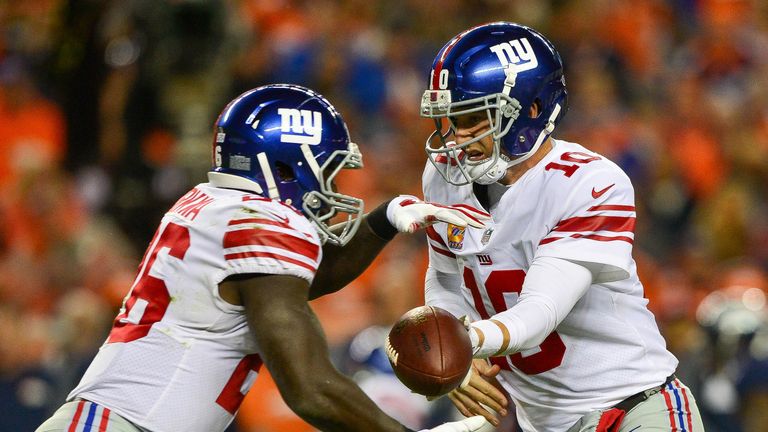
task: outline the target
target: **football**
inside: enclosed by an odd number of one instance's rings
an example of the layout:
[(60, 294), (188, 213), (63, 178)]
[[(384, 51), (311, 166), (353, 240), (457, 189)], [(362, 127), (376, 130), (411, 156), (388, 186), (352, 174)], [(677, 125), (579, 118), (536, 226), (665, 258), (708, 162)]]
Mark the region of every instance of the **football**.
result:
[(389, 333), (386, 343), (387, 355), (397, 378), (413, 392), (427, 396), (439, 396), (445, 394), (458, 387), (467, 374), (472, 362), (472, 348), (468, 333), (461, 321), (445, 310), (434, 306), (421, 306), (406, 312), (393, 326)]

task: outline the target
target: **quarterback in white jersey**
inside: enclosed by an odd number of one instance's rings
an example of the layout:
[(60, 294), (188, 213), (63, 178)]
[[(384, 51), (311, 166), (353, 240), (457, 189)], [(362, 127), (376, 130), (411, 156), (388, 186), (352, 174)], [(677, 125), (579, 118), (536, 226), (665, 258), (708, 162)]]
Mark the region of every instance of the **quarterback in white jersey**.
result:
[[(635, 220), (634, 197), (629, 179), (611, 162), (573, 143), (553, 140), (553, 148), (542, 160), (506, 189), (490, 210), (493, 219), (482, 229), (466, 229), (443, 223), (427, 228), (430, 248), (430, 265), (437, 271), (458, 276), (463, 283), (460, 292), (471, 310), (451, 304), (437, 304), (453, 310), (457, 316), (469, 314), (476, 320), (486, 320), (509, 309), (520, 300), (526, 275), (533, 262), (547, 256), (572, 261), (596, 269), (591, 286), (564, 317), (559, 309), (555, 317), (563, 319), (536, 347), (509, 346), (512, 355), (490, 359), (502, 369), (500, 377), (520, 411), (521, 422), (537, 425), (536, 430), (564, 430), (590, 409), (609, 407), (628, 396), (662, 382), (675, 371), (677, 360), (668, 352), (644, 297), (631, 254)], [(454, 186), (445, 182), (430, 163), (424, 174), (425, 200), (439, 202), (465, 197), (465, 204), (481, 207), (471, 185)], [(577, 167), (569, 178), (559, 166)]]
[[(165, 215), (140, 264), (138, 273), (106, 340), (78, 385), (71, 392), (66, 403), (36, 431), (101, 432), (222, 432), (231, 422), (262, 366), (268, 368), (288, 406), (309, 423), (321, 430), (405, 431), (409, 430), (382, 411), (348, 378), (340, 374), (330, 362), (326, 341), (307, 300), (339, 289), (356, 276), (398, 231), (413, 231), (439, 220), (481, 228), (484, 214), (400, 197), (364, 216), (362, 200), (335, 191), (334, 178), (342, 169), (362, 167), (362, 158), (338, 112), (323, 97), (306, 88), (290, 85), (269, 85), (252, 90), (231, 101), (218, 118), (213, 143), (213, 164), (208, 183), (200, 184), (183, 196)], [(484, 417), (476, 417), (442, 425), (432, 430), (446, 432), (477, 432), (489, 426)], [(328, 226), (334, 216), (341, 216), (341, 224)]]
[(678, 361), (669, 351), (647, 304), (632, 255), (636, 212), (632, 182), (614, 162), (579, 145), (549, 136), (568, 108), (562, 63), (554, 47), (540, 33), (518, 24), (499, 22), (472, 28), (454, 37), (437, 55), (422, 102), (421, 115), (435, 119), (436, 129), (427, 142), (429, 160), (423, 176), (424, 200), (440, 203), (457, 203), (485, 209), (493, 216), (482, 230), (439, 223), (427, 228), (430, 264), (427, 274), (425, 297), (427, 304), (443, 307), (458, 317), (467, 316), (475, 359), (475, 375), (468, 384), (448, 395), (463, 414), (482, 414), (498, 425), (494, 413), (506, 413), (506, 397), (489, 383), (497, 379), (515, 405), (519, 427), (526, 431), (636, 431), (644, 427), (656, 430), (702, 431), (701, 419), (689, 389), (674, 376)]

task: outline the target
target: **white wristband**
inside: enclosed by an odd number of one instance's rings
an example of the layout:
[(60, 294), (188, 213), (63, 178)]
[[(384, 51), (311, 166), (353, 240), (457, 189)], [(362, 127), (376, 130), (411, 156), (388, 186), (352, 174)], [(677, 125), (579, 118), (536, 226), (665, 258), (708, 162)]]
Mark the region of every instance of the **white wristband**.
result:
[(507, 351), (510, 345), (510, 336), (509, 331), (505, 325), (499, 321), (494, 319), (473, 322), (470, 327), (470, 340), (472, 341), (474, 358), (485, 358), (502, 355)]

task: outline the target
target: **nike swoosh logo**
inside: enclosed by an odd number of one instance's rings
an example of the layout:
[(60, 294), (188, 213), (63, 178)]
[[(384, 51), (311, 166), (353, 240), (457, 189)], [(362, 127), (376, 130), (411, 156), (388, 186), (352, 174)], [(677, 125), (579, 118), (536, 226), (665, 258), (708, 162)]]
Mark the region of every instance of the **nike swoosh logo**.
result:
[(289, 218), (286, 216), (280, 216), (276, 214), (271, 212), (267, 212), (268, 214), (277, 219), (284, 224), (289, 224)]
[(612, 184), (596, 192), (594, 186), (591, 192), (592, 196), (596, 199), (600, 197), (615, 185), (616, 184)]

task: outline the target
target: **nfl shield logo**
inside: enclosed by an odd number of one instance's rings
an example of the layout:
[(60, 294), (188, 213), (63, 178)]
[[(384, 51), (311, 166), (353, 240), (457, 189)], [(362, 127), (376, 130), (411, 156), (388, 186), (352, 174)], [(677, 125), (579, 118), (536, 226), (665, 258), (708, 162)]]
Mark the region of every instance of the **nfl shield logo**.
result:
[(488, 228), (484, 233), (482, 236), (481, 241), (482, 244), (485, 245), (488, 243), (493, 232), (494, 231), (493, 228)]
[(465, 232), (465, 227), (460, 227), (449, 223), (447, 226), (447, 234), (448, 244), (449, 248), (455, 249), (459, 249), (463, 248), (463, 243)]

